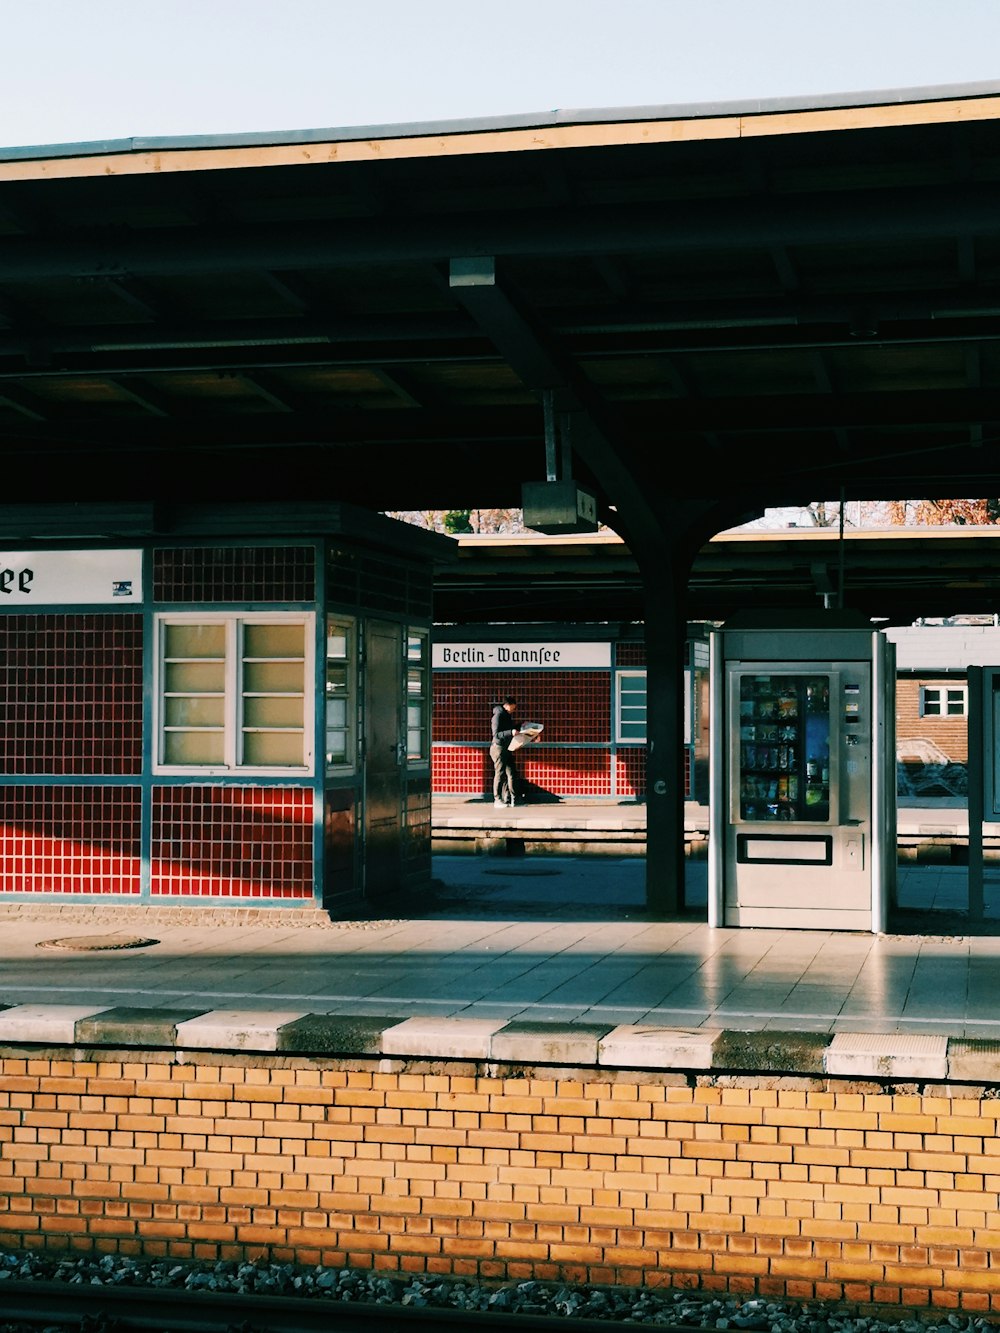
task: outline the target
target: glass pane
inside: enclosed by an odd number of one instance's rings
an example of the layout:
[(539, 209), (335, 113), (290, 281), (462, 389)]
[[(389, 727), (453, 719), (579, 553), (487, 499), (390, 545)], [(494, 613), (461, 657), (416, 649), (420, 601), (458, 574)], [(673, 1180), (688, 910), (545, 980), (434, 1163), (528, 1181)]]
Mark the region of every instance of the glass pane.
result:
[(407, 686), (409, 694), (422, 694), (424, 685), (425, 676), (422, 669), (415, 670), (411, 669), (408, 673)]
[(421, 758), (423, 753), (422, 748), (422, 733), (420, 729), (408, 730), (407, 737), (408, 758)]
[(328, 619), (327, 626), (326, 655), (328, 659), (346, 660), (349, 655), (349, 644), (350, 628), (343, 624)]
[(740, 814), (743, 819), (764, 821), (789, 820), (827, 821), (830, 808), (829, 740), (830, 736), (830, 693), (828, 676), (780, 675), (747, 675), (740, 677), (740, 767), (739, 782)]
[(347, 667), (328, 665), (327, 670), (327, 694), (346, 693), (348, 685)]
[(421, 703), (410, 703), (407, 708), (407, 723), (409, 727), (421, 727), (423, 723), (423, 708)]
[(165, 732), (164, 741), (164, 763), (174, 765), (222, 765), (224, 758), (224, 736), (222, 732), (204, 731)]
[(261, 662), (245, 664), (244, 675), (244, 693), (257, 692), (302, 692), (304, 687), (304, 664), (300, 662)]
[(164, 722), (167, 727), (201, 727), (208, 726), (220, 728), (224, 725), (224, 699), (220, 697), (211, 698), (199, 697), (175, 697), (164, 700)]
[(305, 627), (300, 623), (269, 623), (267, 624), (247, 624), (244, 628), (243, 653), (245, 657), (304, 657)]
[(225, 685), (225, 662), (174, 662), (165, 664), (164, 673), (164, 690), (168, 693), (222, 693)]
[(412, 635), (408, 637), (407, 646), (407, 654), (409, 662), (422, 662), (424, 658), (427, 640), (425, 635)]
[(348, 765), (354, 761), (353, 732), (350, 724), (351, 718), (354, 665), (351, 660), (354, 649), (354, 627), (352, 622), (328, 618), (326, 624), (326, 762), (330, 765)]
[(247, 765), (275, 767), (303, 767), (303, 736), (301, 732), (245, 732), (244, 739), (243, 763)]
[(294, 727), (301, 728), (303, 724), (303, 700), (299, 697), (269, 697), (259, 698), (249, 697), (244, 700), (244, 721), (247, 726), (260, 727)]
[(225, 624), (203, 624), (179, 623), (164, 625), (164, 653), (166, 657), (223, 657), (225, 653)]
[(623, 722), (620, 729), (621, 739), (625, 740), (644, 741), (646, 730), (644, 722)]

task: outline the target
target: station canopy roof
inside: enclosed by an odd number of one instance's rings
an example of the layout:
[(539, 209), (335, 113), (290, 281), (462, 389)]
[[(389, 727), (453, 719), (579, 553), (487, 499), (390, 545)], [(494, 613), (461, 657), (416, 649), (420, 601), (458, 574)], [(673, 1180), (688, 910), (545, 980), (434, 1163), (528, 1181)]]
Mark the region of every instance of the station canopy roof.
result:
[[(339, 501), (379, 511), (519, 506), (522, 483), (551, 476), (552, 462), (595, 495), (601, 520), (616, 525), (616, 470), (601, 466), (597, 439), (644, 491), (677, 506), (712, 503), (717, 532), (769, 507), (822, 500), (1000, 496), (1000, 83), (773, 102), (543, 113), (500, 120), (182, 139), (147, 139), (0, 150), (0, 451), (5, 503), (154, 501), (161, 516), (181, 502)], [(900, 582), (924, 577), (924, 557), (909, 554)]]
[[(740, 611), (754, 610), (780, 616), (807, 609), (844, 607), (861, 612), (879, 625), (910, 625), (923, 618), (996, 615), (1000, 608), (1000, 531), (990, 527), (896, 528), (880, 529), (820, 528), (737, 530), (717, 534), (697, 553), (688, 587), (689, 620), (722, 623)], [(646, 614), (642, 583), (629, 547), (613, 532), (590, 536), (478, 535), (457, 537), (458, 560), (442, 564), (435, 573), (435, 620), (453, 624), (531, 621), (638, 624)]]

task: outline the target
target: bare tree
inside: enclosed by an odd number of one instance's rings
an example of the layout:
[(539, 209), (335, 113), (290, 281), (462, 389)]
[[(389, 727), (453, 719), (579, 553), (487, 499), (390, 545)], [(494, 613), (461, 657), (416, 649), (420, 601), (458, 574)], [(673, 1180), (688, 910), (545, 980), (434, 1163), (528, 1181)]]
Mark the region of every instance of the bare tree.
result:
[(521, 509), (468, 509), (470, 510), (385, 511), (388, 517), (434, 531), (453, 534), (470, 533), (525, 533)]
[(996, 525), (1000, 520), (1000, 499), (949, 499), (949, 500), (892, 501), (889, 507), (895, 511), (893, 521), (896, 525), (909, 526), (926, 526), (969, 525), (975, 526)]

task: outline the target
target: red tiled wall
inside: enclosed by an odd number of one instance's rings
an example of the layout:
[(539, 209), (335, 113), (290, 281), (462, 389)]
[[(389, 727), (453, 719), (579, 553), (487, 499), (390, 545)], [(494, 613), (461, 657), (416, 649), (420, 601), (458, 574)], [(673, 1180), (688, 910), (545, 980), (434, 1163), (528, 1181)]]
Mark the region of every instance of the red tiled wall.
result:
[[(522, 781), (552, 794), (567, 797), (611, 796), (610, 753), (606, 748), (560, 749), (537, 742), (516, 751), (515, 762)], [(486, 746), (436, 746), (432, 752), (433, 791), (438, 794), (487, 794), (492, 791), (493, 766)]]
[(152, 801), (151, 893), (155, 896), (234, 899), (302, 900), (313, 896), (313, 792), (307, 789), (206, 786), (153, 788)]
[[(523, 782), (560, 796), (581, 797), (611, 796), (610, 752), (606, 749), (554, 749), (539, 743), (530, 744), (516, 752), (515, 762)], [(489, 770), (492, 782), (492, 763)]]
[[(492, 784), (492, 766), (487, 750), (491, 704), (498, 696), (509, 693), (518, 700), (518, 718), (544, 721), (543, 741), (519, 750), (517, 762), (524, 779), (555, 795), (643, 799), (646, 793), (647, 751), (645, 746), (612, 746), (610, 733), (611, 681), (608, 673), (575, 671), (507, 673), (440, 671), (434, 673), (433, 792), (440, 794), (489, 794)], [(615, 648), (617, 667), (643, 667), (647, 657), (644, 643), (619, 643)], [(684, 798), (690, 798), (693, 790), (692, 753), (684, 749)], [(557, 744), (590, 741), (594, 748), (576, 750), (562, 749)]]
[[(645, 747), (619, 747), (615, 756), (617, 768), (617, 796), (626, 797), (644, 798), (646, 794), (647, 766), (647, 751)], [(693, 753), (691, 747), (685, 747), (683, 755), (684, 779), (684, 797), (689, 800), (693, 793)]]
[(646, 646), (644, 642), (621, 642), (615, 645), (615, 660), (617, 668), (628, 668), (645, 667), (647, 662)]
[(491, 790), (493, 768), (487, 751), (484, 747), (435, 745), (432, 749), (432, 791), (437, 794), (468, 794), (485, 793)]
[(315, 598), (315, 548), (307, 546), (295, 547), (238, 547), (159, 549), (153, 552), (153, 597), (156, 602), (198, 603), (224, 601), (286, 602), (311, 601)]
[(337, 916), (358, 898), (358, 889), (354, 849), (355, 843), (357, 794), (353, 788), (328, 788), (324, 798), (324, 862), (323, 907)]
[[(610, 796), (610, 676), (604, 671), (497, 672), (444, 672), (433, 674), (433, 790), (438, 793), (488, 793), (492, 788), (493, 768), (488, 752), (492, 704), (507, 693), (518, 700), (517, 719), (544, 722), (543, 740), (519, 749), (515, 761), (524, 782), (559, 796)], [(574, 744), (589, 744), (587, 749), (560, 748)], [(470, 742), (466, 744), (444, 744), (440, 742)]]
[(518, 700), (518, 720), (537, 720), (545, 724), (544, 738), (547, 743), (575, 743), (608, 744), (610, 740), (610, 677), (605, 671), (483, 672), (439, 671), (434, 673), (433, 741), (489, 742), (492, 705), (500, 697), (509, 693)]
[(40, 894), (137, 894), (140, 890), (141, 793), (137, 787), (19, 786), (0, 788), (0, 878), (5, 892)]
[(618, 748), (615, 758), (617, 781), (617, 795), (625, 797), (637, 797), (645, 795), (647, 753), (645, 747)]
[(403, 816), (403, 879), (421, 879), (430, 874), (430, 865), (432, 834), (431, 783), (429, 774), (422, 773), (417, 776), (410, 776), (406, 783), (406, 795)]
[(0, 772), (9, 775), (135, 775), (141, 771), (142, 749), (143, 633), (141, 615), (111, 614), (0, 615)]

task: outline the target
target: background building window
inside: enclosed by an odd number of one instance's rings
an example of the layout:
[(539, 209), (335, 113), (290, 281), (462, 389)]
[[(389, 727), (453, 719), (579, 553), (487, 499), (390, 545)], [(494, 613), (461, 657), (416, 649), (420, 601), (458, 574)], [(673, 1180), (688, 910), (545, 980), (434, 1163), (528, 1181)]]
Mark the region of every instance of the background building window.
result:
[(967, 686), (925, 686), (920, 688), (920, 715), (928, 717), (967, 716)]
[(430, 680), (428, 635), (426, 631), (411, 629), (407, 633), (407, 758), (410, 763), (426, 762), (429, 754), (429, 700)]
[(646, 743), (647, 700), (646, 671), (616, 671), (616, 740), (620, 743)]
[(217, 771), (305, 771), (311, 766), (312, 704), (312, 655), (311, 616), (253, 615), (166, 615), (158, 618), (157, 696), (158, 720), (158, 767)]
[(327, 617), (325, 698), (326, 718), (326, 762), (328, 766), (353, 767), (356, 761), (356, 625), (352, 618)]

